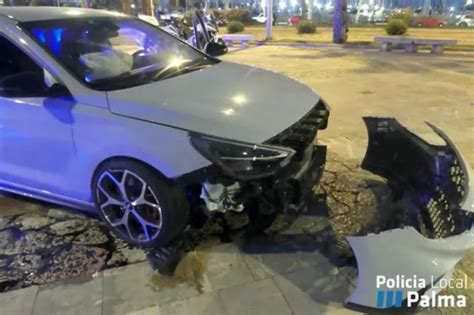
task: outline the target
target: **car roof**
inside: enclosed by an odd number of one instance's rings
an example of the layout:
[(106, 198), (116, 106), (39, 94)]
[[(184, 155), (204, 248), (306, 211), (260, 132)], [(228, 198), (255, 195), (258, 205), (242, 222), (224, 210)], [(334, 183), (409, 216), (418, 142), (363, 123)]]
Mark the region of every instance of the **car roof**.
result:
[(89, 17), (99, 17), (122, 16), (122, 14), (117, 12), (82, 8), (49, 7), (48, 7), (0, 7), (0, 15), (7, 16), (16, 20), (19, 22), (27, 22), (49, 20), (78, 18)]

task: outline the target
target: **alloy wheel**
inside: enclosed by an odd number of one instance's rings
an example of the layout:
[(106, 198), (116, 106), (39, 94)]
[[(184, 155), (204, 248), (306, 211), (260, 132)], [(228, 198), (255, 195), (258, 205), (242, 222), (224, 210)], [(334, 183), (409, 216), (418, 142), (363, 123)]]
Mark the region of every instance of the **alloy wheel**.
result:
[(110, 225), (120, 234), (126, 238), (139, 243), (143, 243), (155, 240), (158, 236), (161, 230), (162, 224), (162, 210), (158, 200), (155, 194), (149, 185), (138, 175), (126, 169), (105, 170), (101, 175), (97, 183), (96, 191), (98, 203), (103, 215)]

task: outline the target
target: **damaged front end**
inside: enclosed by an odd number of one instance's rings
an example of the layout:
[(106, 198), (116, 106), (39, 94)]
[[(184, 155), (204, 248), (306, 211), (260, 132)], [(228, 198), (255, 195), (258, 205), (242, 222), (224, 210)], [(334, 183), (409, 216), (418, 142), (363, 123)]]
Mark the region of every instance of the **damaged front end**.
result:
[[(473, 224), (474, 202), (472, 188), (472, 172), (467, 162), (446, 135), (439, 129), (432, 125), (428, 124), (439, 137), (444, 141), (446, 145), (431, 145), (405, 128), (392, 118), (382, 118), (364, 117), (369, 135), (369, 146), (362, 164), (363, 168), (386, 178), (395, 198), (408, 200), (406, 221), (401, 228), (395, 228), (376, 234), (347, 237), (356, 257), (358, 268), (358, 278), (356, 288), (346, 302), (348, 307), (364, 311), (371, 310), (405, 310), (409, 307), (414, 309), (418, 305), (408, 305), (407, 298), (410, 292), (416, 291), (418, 295), (433, 299), (442, 288), (436, 284), (451, 278), (454, 267), (468, 249), (474, 247), (474, 228)], [(397, 281), (398, 286), (394, 288), (386, 279), (393, 279)], [(403, 280), (413, 279), (405, 286)], [(415, 285), (423, 283), (423, 287)]]
[(320, 100), (307, 114), (294, 124), (274, 137), (262, 144), (253, 144), (194, 133), (189, 134), (191, 143), (196, 150), (208, 160), (212, 162), (211, 166), (189, 175), (184, 180), (187, 184), (188, 197), (191, 208), (191, 215), (198, 213), (224, 213), (229, 211), (238, 212), (246, 212), (249, 216), (250, 224), (257, 224), (260, 231), (265, 229), (271, 225), (272, 219), (265, 222), (267, 218), (273, 218), (275, 214), (284, 210), (293, 208), (298, 209), (305, 205), (306, 198), (318, 183), (321, 177), (326, 159), (326, 147), (315, 143), (316, 136), (318, 131), (326, 128), (330, 111), (324, 101)]

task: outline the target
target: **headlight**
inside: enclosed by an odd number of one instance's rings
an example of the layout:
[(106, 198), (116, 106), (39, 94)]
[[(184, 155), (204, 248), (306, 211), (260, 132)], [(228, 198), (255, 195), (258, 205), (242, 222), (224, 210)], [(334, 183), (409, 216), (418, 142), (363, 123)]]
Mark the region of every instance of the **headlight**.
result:
[(223, 170), (224, 174), (243, 180), (247, 180), (264, 177), (274, 174), (278, 169), (287, 165), (295, 153), (291, 148), (263, 145), (259, 145), (217, 138), (199, 134), (190, 133), (190, 141), (194, 148), (207, 159)]

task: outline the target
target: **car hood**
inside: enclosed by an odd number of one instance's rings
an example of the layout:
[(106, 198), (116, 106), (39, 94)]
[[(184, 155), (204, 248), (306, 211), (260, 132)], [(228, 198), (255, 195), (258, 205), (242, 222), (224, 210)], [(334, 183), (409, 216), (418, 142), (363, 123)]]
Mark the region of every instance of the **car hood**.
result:
[(118, 91), (107, 92), (110, 109), (113, 113), (182, 129), (220, 137), (255, 143), (260, 143), (276, 135), (300, 119), (318, 102), (319, 98), (311, 89), (297, 81), (270, 71), (228, 62), (221, 62), (210, 67), (168, 79)]

